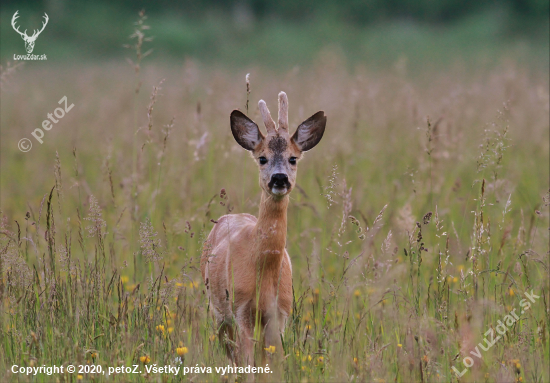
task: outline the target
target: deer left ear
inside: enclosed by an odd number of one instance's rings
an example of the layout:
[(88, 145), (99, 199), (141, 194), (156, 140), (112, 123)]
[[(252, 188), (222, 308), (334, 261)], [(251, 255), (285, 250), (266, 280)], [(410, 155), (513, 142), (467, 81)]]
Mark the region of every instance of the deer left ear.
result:
[(326, 117), (323, 111), (320, 111), (315, 114), (303, 122), (297, 129), (292, 138), (292, 140), (302, 152), (310, 150), (319, 143), (323, 136), (326, 124)]

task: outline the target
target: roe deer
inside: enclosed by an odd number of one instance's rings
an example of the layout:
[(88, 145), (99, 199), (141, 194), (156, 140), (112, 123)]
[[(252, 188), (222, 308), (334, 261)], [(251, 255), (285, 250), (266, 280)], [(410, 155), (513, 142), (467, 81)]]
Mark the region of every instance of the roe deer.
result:
[[(207, 238), (201, 259), (201, 271), (206, 287), (210, 306), (218, 323), (220, 341), (224, 342), (227, 354), (238, 365), (254, 365), (254, 347), (253, 340), (255, 324), (260, 325), (260, 332), (265, 340), (265, 347), (274, 346), (280, 356), (282, 352), (281, 336), (293, 302), (291, 260), (285, 248), (287, 229), (287, 209), (289, 201), (289, 194), (295, 185), (298, 160), (302, 157), (302, 153), (311, 149), (319, 143), (325, 130), (326, 118), (323, 111), (318, 112), (303, 122), (292, 136), (289, 135), (287, 94), (279, 92), (279, 115), (277, 128), (264, 101), (259, 100), (259, 107), (267, 132), (266, 137), (254, 122), (237, 109), (232, 112), (230, 118), (232, 134), (239, 145), (250, 152), (259, 166), (259, 181), (262, 192), (258, 218), (248, 214), (233, 214), (221, 216)], [(233, 333), (236, 324), (237, 334)]]

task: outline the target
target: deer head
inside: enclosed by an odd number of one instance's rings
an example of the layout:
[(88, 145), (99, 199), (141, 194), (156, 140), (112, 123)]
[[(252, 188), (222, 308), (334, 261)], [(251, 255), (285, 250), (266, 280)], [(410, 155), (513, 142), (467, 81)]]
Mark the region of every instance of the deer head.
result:
[(250, 151), (259, 166), (260, 174), (260, 186), (267, 194), (277, 199), (281, 198), (290, 193), (296, 183), (297, 163), (302, 157), (302, 153), (311, 149), (319, 143), (325, 130), (326, 118), (323, 111), (318, 112), (300, 124), (293, 135), (289, 136), (288, 111), (288, 102), (287, 95), (283, 92), (279, 92), (278, 129), (276, 126), (264, 101), (260, 100), (258, 105), (267, 131), (267, 135), (263, 134), (255, 123), (240, 111), (234, 110), (231, 114), (230, 120), (232, 133), (237, 143), (245, 149)]
[(26, 33), (27, 30), (21, 33), (16, 25), (16, 20), (19, 16), (18, 15), (18, 11), (16, 11), (11, 20), (11, 24), (14, 30), (19, 33), (25, 42), (25, 46), (27, 53), (31, 54), (34, 48), (35, 41), (40, 34), (44, 29), (47, 24), (49, 19), (47, 13), (43, 16), (45, 20), (42, 27), (39, 31), (35, 29), (32, 36), (28, 36)]

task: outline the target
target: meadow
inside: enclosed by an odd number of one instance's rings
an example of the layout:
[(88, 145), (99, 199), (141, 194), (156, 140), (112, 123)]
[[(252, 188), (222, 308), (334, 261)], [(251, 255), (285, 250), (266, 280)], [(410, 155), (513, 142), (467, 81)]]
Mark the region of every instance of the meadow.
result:
[[(116, 60), (78, 65), (29, 63), (2, 69), (0, 208), (2, 212), (0, 235), (0, 374), (8, 381), (26, 382), (75, 381), (245, 381), (245, 374), (222, 375), (194, 371), (176, 376), (146, 373), (145, 365), (218, 368), (229, 365), (207, 306), (199, 263), (203, 242), (219, 216), (232, 212), (257, 214), (260, 194), (256, 164), (231, 136), (228, 114), (238, 108), (260, 123), (257, 101), (263, 98), (274, 111), (279, 90), (289, 96), (291, 129), (320, 109), (329, 117), (323, 141), (299, 163), (297, 183), (289, 205), (287, 248), (293, 262), (294, 304), (284, 335), (284, 360), (271, 365), (280, 380), (299, 382), (546, 382), (550, 380), (549, 213), (549, 81), (547, 67), (527, 64), (508, 54), (483, 66), (457, 63), (438, 70), (411, 71), (405, 58), (376, 71), (361, 62), (347, 62), (333, 46), (320, 51), (310, 64), (277, 71), (259, 65), (238, 69), (204, 65), (191, 58), (177, 64), (144, 57), (139, 33), (127, 55), (132, 63)], [(138, 365), (141, 373), (112, 375), (92, 373), (29, 376), (12, 373), (12, 366), (88, 365), (107, 367)], [(64, 96), (75, 106), (37, 142), (31, 135)], [(32, 140), (32, 149), (24, 154), (16, 145), (23, 136)], [(497, 335), (505, 330), (493, 346), (483, 340)], [(257, 353), (272, 354), (257, 342)], [(244, 78), (250, 72), (249, 92)]]

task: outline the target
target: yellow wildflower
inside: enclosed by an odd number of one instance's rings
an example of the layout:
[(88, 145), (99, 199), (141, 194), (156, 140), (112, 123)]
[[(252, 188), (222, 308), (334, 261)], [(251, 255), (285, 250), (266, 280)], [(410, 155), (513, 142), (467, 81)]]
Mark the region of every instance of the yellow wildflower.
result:
[(178, 347), (177, 349), (176, 347), (176, 351), (179, 357), (183, 356), (188, 353), (188, 348), (186, 347)]
[(272, 345), (268, 346), (270, 347), (264, 348), (268, 353), (273, 354), (275, 353), (276, 347)]

